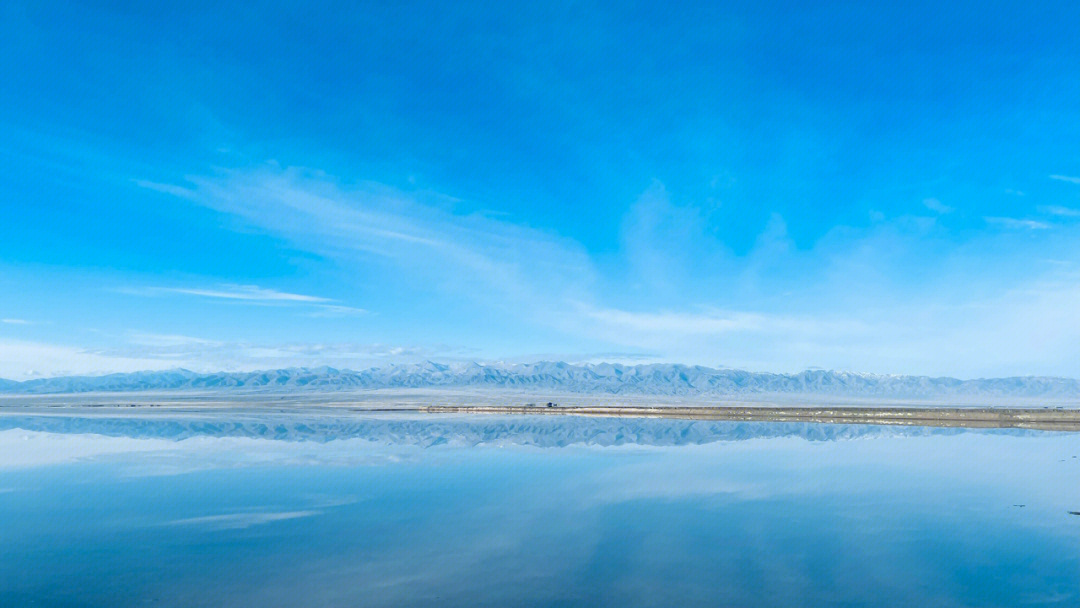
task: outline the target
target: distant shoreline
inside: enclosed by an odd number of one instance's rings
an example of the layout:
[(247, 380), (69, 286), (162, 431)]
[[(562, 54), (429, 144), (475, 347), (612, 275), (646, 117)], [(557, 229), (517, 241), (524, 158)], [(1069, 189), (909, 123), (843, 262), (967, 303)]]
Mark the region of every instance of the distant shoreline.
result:
[(0, 416), (33, 414), (58, 415), (76, 412), (95, 415), (140, 414), (150, 411), (177, 414), (242, 413), (256, 418), (264, 414), (288, 414), (302, 417), (326, 414), (453, 414), (505, 416), (564, 416), (748, 422), (787, 422), (1001, 429), (1010, 428), (1055, 431), (1080, 432), (1080, 408), (1058, 406), (1024, 407), (925, 405), (886, 403), (871, 405), (793, 403), (690, 404), (650, 403), (636, 405), (616, 402), (583, 404), (533, 403), (508, 404), (497, 396), (486, 396), (487, 402), (475, 395), (457, 395), (458, 402), (436, 404), (440, 395), (414, 395), (409, 399), (358, 399), (345, 395), (327, 395), (330, 399), (313, 399), (298, 395), (275, 399), (265, 395), (239, 400), (223, 394), (211, 399), (204, 395), (190, 395), (183, 400), (144, 395), (139, 398), (98, 395), (92, 398), (69, 396), (63, 397), (41, 396), (26, 398), (0, 399)]
[(448, 413), (514, 415), (561, 415), (603, 417), (636, 417), (728, 421), (769, 422), (811, 422), (835, 424), (863, 424), (977, 428), (1019, 428), (1062, 431), (1080, 431), (1080, 410), (1070, 409), (922, 407), (825, 407), (717, 406), (695, 407), (585, 406), (460, 406), (436, 405), (407, 408), (396, 408), (392, 411), (412, 411), (428, 413)]

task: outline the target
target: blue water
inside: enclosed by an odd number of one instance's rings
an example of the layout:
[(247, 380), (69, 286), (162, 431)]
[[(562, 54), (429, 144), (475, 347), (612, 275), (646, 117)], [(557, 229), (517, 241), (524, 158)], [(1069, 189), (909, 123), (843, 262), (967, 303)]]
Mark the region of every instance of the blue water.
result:
[(731, 423), (623, 419), (322, 416), (248, 414), (178, 415), (0, 415), (0, 606), (1080, 606), (1080, 515), (1080, 443), (1080, 435), (1026, 431), (971, 431), (801, 424)]

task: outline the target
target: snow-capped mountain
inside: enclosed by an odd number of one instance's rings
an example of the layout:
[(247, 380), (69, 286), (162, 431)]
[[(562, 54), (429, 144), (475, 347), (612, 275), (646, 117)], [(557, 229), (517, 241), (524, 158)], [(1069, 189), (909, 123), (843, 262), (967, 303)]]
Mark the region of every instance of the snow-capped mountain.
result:
[(201, 373), (184, 370), (141, 372), (90, 377), (76, 376), (0, 382), (0, 392), (30, 394), (189, 389), (224, 389), (257, 391), (428, 388), (506, 389), (528, 391), (669, 396), (791, 394), (878, 398), (935, 398), (959, 396), (1059, 398), (1072, 399), (1080, 397), (1080, 382), (1074, 379), (1046, 377), (1019, 377), (964, 380), (945, 377), (882, 375), (834, 371), (810, 370), (794, 374), (767, 373), (674, 364), (626, 365), (604, 363), (579, 365), (557, 362), (518, 364), (442, 363), (426, 362), (353, 371), (330, 368), (294, 368), (264, 371)]

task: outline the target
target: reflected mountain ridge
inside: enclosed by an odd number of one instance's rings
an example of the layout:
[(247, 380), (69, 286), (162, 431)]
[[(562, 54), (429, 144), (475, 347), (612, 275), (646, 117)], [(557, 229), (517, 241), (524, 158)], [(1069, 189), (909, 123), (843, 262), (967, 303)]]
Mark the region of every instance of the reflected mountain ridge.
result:
[[(170, 418), (36, 415), (0, 415), (0, 431), (19, 430), (60, 434), (85, 434), (143, 439), (163, 439), (179, 441), (195, 437), (246, 438), (277, 441), (322, 443), (350, 439), (361, 439), (381, 444), (427, 447), (442, 445), (513, 445), (539, 447), (597, 446), (602, 447), (626, 445), (657, 446), (701, 445), (715, 442), (775, 438), (797, 438), (808, 441), (833, 441), (880, 437), (954, 435), (972, 431), (956, 428), (906, 427), (800, 422), (753, 422), (618, 418), (591, 418), (535, 416), (450, 418), (427, 416), (320, 418), (278, 415), (247, 418), (174, 417)], [(985, 429), (977, 432), (1025, 436), (1046, 433), (1026, 429)]]

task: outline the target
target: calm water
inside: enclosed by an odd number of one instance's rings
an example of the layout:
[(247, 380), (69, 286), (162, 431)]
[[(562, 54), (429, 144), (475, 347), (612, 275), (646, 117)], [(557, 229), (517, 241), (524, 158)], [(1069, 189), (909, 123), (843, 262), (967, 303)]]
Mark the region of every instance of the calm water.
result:
[(847, 426), (544, 417), (492, 418), (169, 414), (144, 415), (0, 415), (0, 605), (5, 606), (947, 606), (1080, 606), (1080, 516), (1080, 443), (1080, 435), (1017, 431), (968, 431)]

